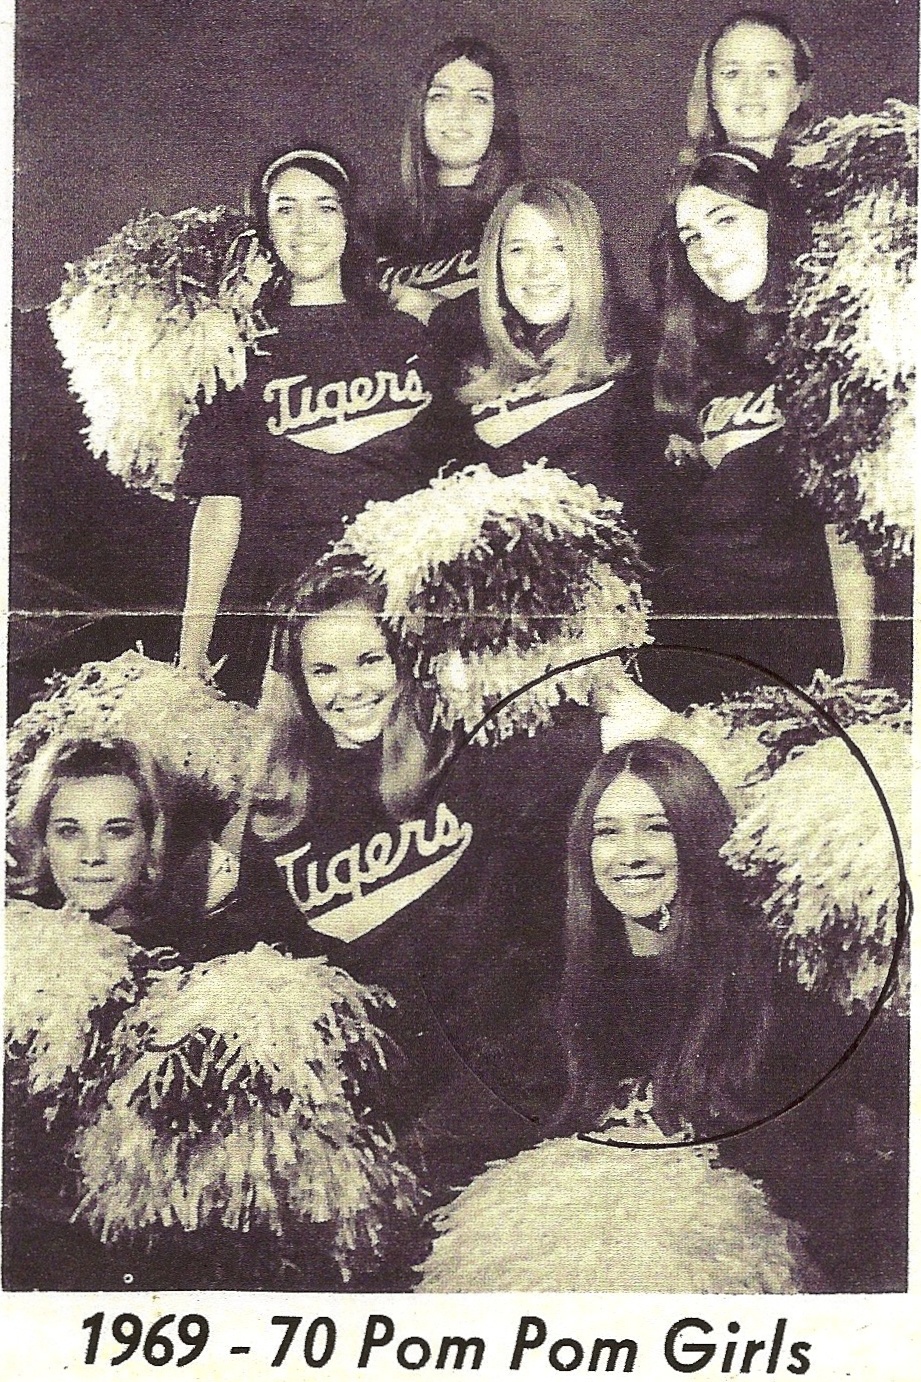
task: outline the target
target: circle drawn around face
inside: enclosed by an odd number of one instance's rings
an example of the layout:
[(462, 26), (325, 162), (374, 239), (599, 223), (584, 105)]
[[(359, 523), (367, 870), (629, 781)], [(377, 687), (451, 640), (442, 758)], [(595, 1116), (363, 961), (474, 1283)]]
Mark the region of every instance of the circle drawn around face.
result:
[(572, 289), (569, 264), (565, 246), (557, 228), (546, 213), (525, 203), (519, 203), (510, 213), (503, 228), (500, 250), (500, 267), (505, 294), (510, 304), (528, 324), (535, 326), (556, 325), (565, 319), (572, 307)]
[(677, 231), (691, 269), (709, 291), (728, 304), (742, 302), (763, 287), (768, 271), (768, 236), (769, 218), (767, 212), (705, 186), (695, 185), (683, 190), (677, 199), (675, 211)]
[(779, 31), (769, 26), (743, 22), (730, 29), (716, 44), (712, 57), (711, 92), (713, 106), (729, 142), (751, 147), (770, 155), (789, 119), (802, 102), (804, 91), (796, 76), (794, 44)]
[(103, 775), (62, 781), (52, 800), (45, 838), (46, 857), (54, 882), (66, 901), (84, 912), (103, 915), (128, 902), (139, 885), (149, 858), (149, 843), (141, 818), (139, 790), (129, 778), (119, 775)]
[(381, 735), (392, 711), (399, 689), (396, 668), (390, 656), (376, 614), (364, 605), (354, 603), (308, 618), (301, 634), (301, 662), (309, 698), (320, 720), (331, 729), (336, 744), (343, 748), (356, 748), (374, 741)]
[[(895, 936), (887, 977), (869, 1013), (856, 1013), (842, 1036), (842, 1050), (828, 1068), (799, 1087), (792, 1086), (769, 1112), (738, 1121), (738, 1125), (708, 1129), (704, 1135), (689, 1137), (683, 1132), (677, 1140), (651, 1140), (643, 1132), (625, 1128), (621, 1138), (606, 1128), (603, 1135), (587, 1132), (578, 1135), (614, 1148), (648, 1149), (653, 1152), (666, 1148), (701, 1146), (721, 1142), (767, 1125), (802, 1104), (837, 1073), (860, 1047), (888, 997), (894, 983), (905, 937), (910, 900), (903, 853), (891, 808), (864, 754), (822, 704), (771, 670), (750, 660), (690, 645), (661, 643), (654, 645), (658, 654), (680, 654), (704, 659), (705, 664), (727, 667), (727, 675), (737, 674), (739, 665), (759, 673), (764, 684), (781, 686), (802, 701), (804, 712), (816, 715), (830, 736), (841, 739), (862, 769), (882, 812), (893, 849), (893, 870), (898, 879)], [(496, 1067), (494, 1054), (487, 1063), (478, 1058), (463, 1029), (449, 1024), (439, 1003), (430, 995), (427, 1004), (432, 1017), (468, 1072), (474, 1073), (482, 1086), (533, 1125), (535, 1119), (502, 1090), (508, 1086)], [(619, 657), (614, 650), (553, 669), (497, 703), (485, 718), (469, 730), (454, 756), (455, 765), (464, 751), (481, 752), (475, 746), (476, 737), (503, 708), (561, 673)], [(450, 767), (436, 780), (435, 789), (439, 794), (449, 790)], [(555, 764), (546, 777), (549, 791), (556, 790)], [(428, 991), (425, 970), (418, 973), (423, 993)], [(513, 1047), (510, 1059), (517, 1058)]]
[(426, 147), (438, 165), (440, 182), (444, 185), (468, 185), (473, 182), (479, 167), (488, 152), (494, 128), (494, 84), (492, 75), (465, 57), (460, 57), (442, 67), (433, 77), (426, 94), (423, 115), (423, 129)]
[(591, 859), (595, 884), (610, 904), (626, 919), (640, 921), (654, 916), (674, 901), (678, 886), (678, 857), (674, 834), (662, 803), (653, 788), (639, 777), (628, 771), (615, 778), (603, 792), (594, 814)]
[(338, 192), (321, 178), (305, 168), (295, 166), (284, 169), (271, 185), (268, 195), (268, 227), (275, 253), (292, 278), (292, 302), (295, 306), (341, 299), (341, 261), (347, 242), (347, 225)]

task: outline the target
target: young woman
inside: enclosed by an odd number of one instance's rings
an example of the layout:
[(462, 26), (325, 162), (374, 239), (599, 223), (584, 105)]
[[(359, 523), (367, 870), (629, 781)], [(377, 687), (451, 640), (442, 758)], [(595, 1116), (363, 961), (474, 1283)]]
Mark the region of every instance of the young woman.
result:
[(381, 285), (398, 307), (427, 321), (436, 306), (476, 290), (477, 259), (483, 227), (498, 197), (520, 173), (518, 116), (509, 69), (497, 52), (478, 39), (460, 36), (442, 43), (429, 56), (416, 77), (403, 137), (401, 154), (402, 198), (378, 218), (378, 248)]
[(731, 144), (747, 147), (769, 157), (810, 123), (814, 60), (808, 45), (785, 18), (765, 9), (745, 9), (725, 20), (703, 47), (689, 93), (687, 115), (688, 146), (680, 161), (692, 164), (710, 149)]
[[(261, 298), (269, 330), (255, 343), (244, 388), (219, 396), (190, 426), (180, 487), (199, 503), (190, 539), (189, 568), (180, 651), (182, 666), (205, 674), (216, 615), (224, 600), (252, 612), (264, 607), (270, 596), (314, 558), (340, 530), (344, 515), (357, 513), (370, 498), (394, 498), (423, 482), (435, 467), (434, 440), (426, 416), (436, 390), (422, 328), (404, 315), (392, 314), (370, 279), (370, 262), (364, 255), (350, 175), (340, 159), (324, 149), (288, 150), (261, 168), (252, 187), (252, 210), (259, 236), (276, 269)], [(246, 641), (251, 619), (236, 642)]]
[[(753, 659), (797, 683), (807, 682), (819, 666), (859, 681), (870, 677), (874, 585), (857, 547), (842, 540), (799, 495), (792, 464), (783, 451), (784, 420), (773, 402), (770, 356), (788, 321), (787, 276), (802, 237), (797, 209), (773, 163), (750, 149), (715, 150), (699, 162), (667, 215), (654, 253), (654, 275), (663, 321), (662, 343), (656, 369), (656, 403), (675, 428), (671, 450), (688, 484), (681, 524), (674, 532), (667, 568), (652, 600), (658, 611), (682, 616), (677, 641), (697, 643), (724, 655)], [(704, 683), (693, 687), (693, 699), (708, 699), (714, 690), (701, 666)], [(714, 669), (718, 679), (727, 675), (728, 663)], [(740, 681), (755, 675), (740, 664)]]
[(720, 851), (734, 824), (733, 812), (713, 778), (693, 754), (670, 740), (654, 739), (624, 744), (605, 756), (591, 772), (572, 817), (567, 856), (566, 953), (559, 1013), (568, 1071), (568, 1088), (559, 1123), (565, 1131), (597, 1129), (635, 1091), (651, 1086), (653, 1117), (661, 1131), (675, 1135), (688, 1128), (703, 1136), (738, 1128), (759, 1107), (758, 1077), (770, 1015), (771, 980), (755, 925), (747, 925)]
[(613, 302), (603, 257), (601, 224), (594, 204), (580, 188), (562, 178), (518, 183), (504, 194), (486, 225), (481, 253), (479, 294), (483, 348), (458, 396), (468, 406), (484, 458), (497, 474), (510, 474), (541, 458), (624, 503), (625, 520), (640, 534), (641, 547), (667, 509), (668, 468), (658, 465), (665, 438), (658, 436), (643, 373), (634, 367), (623, 341), (623, 304)]
[(116, 739), (106, 742), (78, 739), (54, 741), (38, 756), (22, 788), (11, 821), (11, 845), (16, 864), (8, 882), (17, 895), (35, 899), (37, 912), (44, 905), (71, 909), (134, 939), (139, 944), (156, 944), (158, 928), (150, 902), (162, 876), (165, 841), (165, 817), (158, 780), (153, 767), (131, 742)]

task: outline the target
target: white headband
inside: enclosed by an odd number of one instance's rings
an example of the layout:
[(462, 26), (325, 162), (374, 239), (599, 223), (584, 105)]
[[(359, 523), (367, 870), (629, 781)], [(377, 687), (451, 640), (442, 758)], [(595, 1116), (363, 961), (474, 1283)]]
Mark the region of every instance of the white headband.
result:
[(737, 162), (748, 168), (753, 172), (757, 174), (764, 170), (753, 160), (745, 156), (735, 152), (726, 150), (714, 150), (705, 156), (709, 158), (718, 157), (726, 158)]
[(332, 156), (324, 152), (317, 150), (302, 149), (293, 151), (281, 156), (271, 163), (263, 175), (260, 186), (263, 193), (267, 193), (270, 180), (277, 171), (291, 163), (305, 161), (322, 163), (327, 165), (337, 172), (347, 186), (350, 178), (343, 166)]

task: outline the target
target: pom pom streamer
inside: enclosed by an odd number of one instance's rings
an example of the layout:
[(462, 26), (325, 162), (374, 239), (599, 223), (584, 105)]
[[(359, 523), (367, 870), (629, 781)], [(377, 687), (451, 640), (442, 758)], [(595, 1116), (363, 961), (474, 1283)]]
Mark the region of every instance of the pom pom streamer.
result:
[(48, 693), (15, 722), (8, 739), (8, 793), (10, 808), (14, 808), (27, 770), (42, 747), (54, 737), (126, 738), (148, 753), (173, 783), (198, 786), (229, 805), (237, 805), (244, 783), (253, 712), (249, 707), (227, 701), (219, 690), (187, 672), (130, 650), (108, 662), (89, 662), (72, 675), (51, 679)]
[(139, 989), (131, 961), (142, 953), (130, 939), (68, 907), (54, 912), (25, 901), (11, 901), (5, 912), (5, 1040), (7, 1053), (25, 1062), (25, 1084), (31, 1094), (50, 1097), (49, 1122), (75, 1075), (80, 1075), (84, 1092), (98, 1081), (97, 1056), (98, 1027), (95, 1020), (103, 1007), (113, 1002), (127, 1006), (136, 999)]
[(552, 1140), (487, 1169), (435, 1218), (436, 1238), (418, 1289), (427, 1292), (497, 1291), (592, 1291), (754, 1294), (795, 1292), (802, 1288), (796, 1230), (771, 1210), (760, 1187), (741, 1172), (717, 1166), (715, 1148), (625, 1149), (574, 1138)]
[(306, 1222), (327, 1227), (342, 1276), (375, 1264), (393, 1228), (414, 1218), (421, 1197), (415, 1178), (397, 1155), (387, 1127), (373, 1125), (359, 1102), (358, 1079), (384, 1067), (384, 1052), (371, 1013), (387, 999), (319, 959), (290, 960), (261, 943), (253, 951), (161, 976), (115, 1036), (118, 1043), (141, 1054), (111, 1086), (105, 1106), (76, 1142), (84, 1193), (76, 1214), (88, 1220), (104, 1241), (173, 1226), (189, 1231), (216, 1224), (242, 1233), (261, 1226), (280, 1237)]
[(830, 522), (856, 541), (874, 567), (885, 569), (912, 553), (915, 407), (914, 324), (917, 313), (916, 251), (917, 231), (917, 110), (892, 100), (877, 114), (826, 120), (812, 130), (792, 151), (793, 173), (805, 197), (813, 233), (810, 250), (798, 260), (791, 290), (793, 306), (789, 330), (775, 355), (778, 405), (786, 419), (784, 441), (805, 493), (814, 497)]
[(193, 208), (170, 216), (151, 214), (138, 217), (80, 263), (71, 266), (59, 296), (49, 309), (50, 325), (69, 376), (71, 391), (81, 400), (89, 424), (85, 434), (91, 452), (127, 485), (173, 498), (188, 422), (222, 385), (232, 390), (245, 380), (247, 347), (265, 330), (253, 312), (257, 297), (273, 270), (245, 216), (221, 206), (210, 213)]
[[(847, 1012), (874, 1006), (888, 975), (893, 958), (900, 893), (900, 878), (891, 830), (871, 781), (842, 738), (831, 737), (807, 747), (781, 765), (769, 779), (747, 790), (745, 809), (723, 853), (733, 868), (756, 881), (764, 913), (801, 985), (829, 992)], [(910, 740), (904, 729), (881, 725), (854, 725), (849, 735), (868, 760), (894, 817), (903, 848), (908, 843), (910, 820)], [(905, 976), (892, 1002), (897, 1011), (906, 1011)]]
[[(371, 503), (348, 527), (332, 558), (357, 555), (385, 589), (384, 615), (391, 623), (411, 673), (434, 694), (436, 723), (470, 732), (498, 702), (554, 668), (601, 651), (637, 648), (647, 641), (647, 610), (639, 587), (640, 561), (635, 540), (621, 520), (621, 505), (542, 462), (510, 476), (498, 477), (485, 465), (467, 468), (396, 501)], [(587, 702), (592, 680), (586, 669), (549, 680), (514, 699), (477, 736), (485, 743), (522, 729), (533, 734), (564, 697)], [(395, 531), (407, 534), (405, 542), (393, 544)]]

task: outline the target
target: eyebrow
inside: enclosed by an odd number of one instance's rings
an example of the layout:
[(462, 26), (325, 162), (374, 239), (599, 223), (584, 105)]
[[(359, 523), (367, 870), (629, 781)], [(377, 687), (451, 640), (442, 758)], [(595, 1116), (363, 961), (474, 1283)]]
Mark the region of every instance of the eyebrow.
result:
[[(704, 219), (708, 219), (716, 215), (728, 206), (736, 205), (736, 199), (728, 198), (713, 207), (705, 213)], [(679, 235), (684, 231), (693, 230), (694, 226), (688, 223), (678, 223), (677, 228)]]
[[(639, 813), (638, 819), (645, 820), (668, 820), (667, 816), (665, 812), (654, 812), (652, 813)], [(593, 824), (597, 824), (612, 821), (616, 822), (625, 818), (621, 815), (600, 815), (593, 818)]]
[(472, 94), (494, 94), (494, 87), (492, 84), (488, 85), (480, 85), (468, 87), (460, 86), (456, 86), (449, 83), (438, 81), (433, 81), (429, 86), (428, 91), (453, 91), (455, 90), (466, 91)]
[[(57, 816), (52, 813), (50, 819), (50, 823), (57, 824), (68, 824), (81, 825), (80, 818), (73, 816)], [(104, 820), (102, 824), (106, 825), (130, 823), (134, 824), (138, 817), (133, 815), (129, 816), (115, 816)]]

